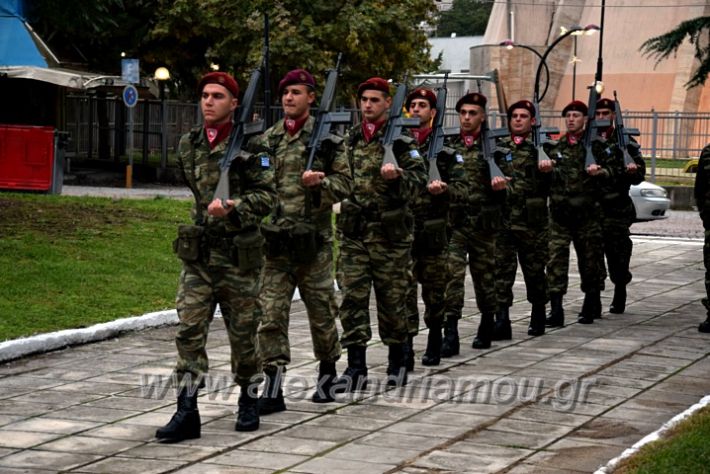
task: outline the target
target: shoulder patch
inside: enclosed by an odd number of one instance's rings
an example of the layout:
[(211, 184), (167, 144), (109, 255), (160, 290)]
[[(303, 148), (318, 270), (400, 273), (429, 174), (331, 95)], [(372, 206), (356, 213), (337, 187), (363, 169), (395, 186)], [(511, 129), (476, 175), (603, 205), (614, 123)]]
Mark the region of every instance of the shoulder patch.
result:
[(270, 166), (270, 160), (268, 155), (261, 155), (260, 158), (260, 163), (262, 168), (269, 168)]
[(508, 152), (505, 157), (505, 160), (509, 162), (513, 161), (512, 153)]
[(414, 149), (415, 150), (410, 150), (409, 153), (411, 158), (420, 158), (421, 156), (418, 150)]
[(464, 159), (462, 155), (460, 154), (456, 154), (455, 157), (457, 163), (463, 163), (464, 161)]

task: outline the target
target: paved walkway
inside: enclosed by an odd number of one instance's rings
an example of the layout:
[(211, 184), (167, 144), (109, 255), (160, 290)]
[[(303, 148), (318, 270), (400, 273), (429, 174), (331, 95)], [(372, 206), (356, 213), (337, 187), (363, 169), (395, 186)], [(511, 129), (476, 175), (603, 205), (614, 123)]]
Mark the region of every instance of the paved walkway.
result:
[[(252, 433), (233, 432), (236, 391), (229, 377), (229, 348), (221, 322), (214, 322), (209, 343), (212, 371), (209, 392), (200, 397), (203, 438), (170, 446), (154, 442), (154, 430), (169, 420), (175, 395), (163, 384), (175, 362), (174, 327), (143, 331), (104, 341), (0, 364), (0, 472), (163, 473), (256, 473), (277, 471), (298, 473), (463, 472), (591, 472), (710, 392), (710, 337), (697, 332), (696, 326), (704, 317), (701, 242), (636, 237), (633, 264), (633, 278), (626, 315), (609, 315), (589, 327), (577, 324), (574, 317), (582, 304), (576, 273), (565, 301), (569, 324), (536, 339), (526, 336), (528, 304), (520, 299), (513, 307), (514, 341), (495, 343), (490, 350), (476, 351), (469, 347), (478, 319), (469, 282), (466, 316), (460, 324), (463, 337), (462, 353), (434, 368), (416, 367), (407, 387), (388, 391), (375, 381), (383, 381), (387, 350), (375, 340), (368, 351), (371, 381), (367, 391), (331, 404), (317, 405), (308, 401), (316, 375), (303, 303), (293, 305), (291, 328), (293, 361), (287, 376), (288, 411), (263, 417), (260, 430)], [(424, 350), (426, 329), (415, 340), (418, 360)], [(518, 298), (525, 294), (521, 283), (515, 285)], [(602, 295), (607, 308), (611, 290)]]

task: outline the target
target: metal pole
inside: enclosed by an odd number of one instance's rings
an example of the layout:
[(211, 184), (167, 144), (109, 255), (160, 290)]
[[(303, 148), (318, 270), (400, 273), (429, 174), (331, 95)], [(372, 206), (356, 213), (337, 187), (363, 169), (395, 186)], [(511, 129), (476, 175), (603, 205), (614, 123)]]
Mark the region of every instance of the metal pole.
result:
[(651, 180), (654, 184), (656, 180), (656, 158), (657, 154), (658, 120), (658, 115), (655, 109), (652, 109), (652, 134), (651, 157)]
[(574, 42), (573, 65), (573, 69), (572, 92), (572, 100), (574, 101), (576, 98), (576, 73), (577, 65), (576, 67), (577, 61), (577, 36), (575, 36), (574, 38)]
[(600, 32), (598, 58), (597, 64), (597, 68), (595, 76), (595, 81), (602, 81), (603, 61), (603, 56), (602, 58), (603, 50), (603, 41), (605, 10), (605, 0), (601, 0), (601, 9)]
[(270, 88), (269, 63), (269, 56), (270, 52), (269, 47), (269, 19), (268, 14), (264, 13), (264, 69), (263, 73), (264, 93), (264, 119), (266, 128), (268, 128), (272, 125), (271, 106), (271, 92)]
[(126, 176), (126, 188), (132, 188), (132, 181), (133, 159), (133, 145), (134, 139), (133, 135), (134, 127), (134, 108), (130, 107), (128, 111), (129, 112), (128, 121), (128, 142), (127, 146), (128, 162), (128, 166)]
[(167, 124), (165, 94), (165, 86), (164, 81), (160, 81), (160, 93), (161, 115), (161, 154), (160, 167), (161, 171), (165, 170), (167, 166)]

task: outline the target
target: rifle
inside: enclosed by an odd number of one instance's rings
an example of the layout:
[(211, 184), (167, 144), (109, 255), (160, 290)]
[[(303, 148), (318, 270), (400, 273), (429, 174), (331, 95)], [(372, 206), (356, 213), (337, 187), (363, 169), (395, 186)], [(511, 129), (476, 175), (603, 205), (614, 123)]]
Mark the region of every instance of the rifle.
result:
[(437, 89), (436, 113), (427, 154), (429, 165), (429, 176), (428, 183), (437, 180), (441, 181), (441, 176), (437, 164), (437, 159), (439, 155), (444, 148), (444, 142), (446, 134), (444, 127), (444, 122), (446, 109), (447, 91), (446, 85), (448, 76), (448, 72), (446, 72), (444, 78), (443, 86)]
[(253, 108), (256, 100), (257, 87), (262, 75), (263, 62), (261, 66), (253, 71), (241, 104), (238, 110), (238, 118), (230, 135), (229, 143), (224, 155), (220, 163), (220, 178), (214, 196), (215, 199), (220, 199), (224, 207), (226, 200), (230, 197), (229, 180), (229, 169), (232, 163), (239, 155), (246, 143), (245, 139), (253, 135), (264, 132), (264, 120), (252, 121)]
[(597, 135), (597, 129), (607, 127), (611, 124), (606, 120), (596, 120), (596, 106), (598, 99), (595, 83), (589, 87), (590, 89), (588, 104), (588, 108), (587, 121), (583, 137), (583, 144), (586, 150), (585, 161), (585, 169), (591, 165), (596, 164), (596, 160), (593, 155), (592, 148), (592, 144)]
[(393, 149), (394, 142), (401, 136), (403, 127), (418, 127), (420, 123), (418, 118), (403, 118), (403, 108), (406, 98), (407, 89), (405, 76), (404, 81), (398, 85), (395, 95), (393, 99), (385, 131), (381, 143), (385, 151), (383, 164), (392, 163), (397, 169), (398, 165)]
[(495, 162), (494, 157), (494, 152), (497, 146), (496, 143), (496, 139), (507, 135), (510, 133), (508, 129), (502, 128), (491, 130), (488, 125), (488, 120), (484, 120), (481, 124), (480, 132), (482, 149), (484, 158), (488, 163), (489, 167), (489, 172), (491, 180), (496, 177), (505, 177), (502, 171)]
[(559, 134), (559, 129), (555, 127), (543, 128), (542, 123), (538, 100), (537, 98), (533, 101), (535, 112), (535, 116), (536, 120), (533, 126), (533, 142), (537, 151), (538, 159), (538, 163), (544, 160), (550, 160), (549, 156), (546, 153), (543, 148), (543, 145), (551, 141), (549, 138), (549, 134)]
[(623, 153), (624, 165), (627, 166), (635, 163), (628, 151), (629, 146), (634, 147), (637, 151), (640, 146), (637, 143), (629, 141), (631, 136), (639, 136), (640, 134), (638, 129), (625, 128), (624, 124), (620, 104), (617, 97), (617, 92), (614, 90), (615, 110), (615, 133), (617, 138), (617, 142)]
[(331, 127), (334, 125), (350, 123), (350, 112), (330, 112), (334, 101), (337, 78), (339, 72), (342, 53), (338, 53), (335, 68), (328, 71), (323, 94), (318, 109), (312, 134), (307, 145), (308, 155), (306, 170), (311, 169), (316, 154), (320, 149), (324, 140), (330, 135)]

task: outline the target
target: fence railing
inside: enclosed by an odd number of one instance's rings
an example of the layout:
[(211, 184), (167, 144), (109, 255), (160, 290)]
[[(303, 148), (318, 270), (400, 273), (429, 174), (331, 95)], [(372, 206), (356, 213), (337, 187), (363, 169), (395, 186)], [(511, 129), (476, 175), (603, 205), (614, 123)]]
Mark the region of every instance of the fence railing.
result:
[[(71, 138), (67, 151), (70, 156), (115, 160), (126, 154), (129, 115), (120, 98), (100, 98), (92, 96), (68, 96), (66, 111), (66, 128)], [(652, 166), (656, 158), (673, 159), (685, 159), (697, 157), (704, 146), (710, 142), (710, 113), (657, 112), (653, 111), (624, 111), (625, 124), (632, 128), (638, 128), (641, 134), (638, 138), (642, 152)], [(159, 156), (161, 149), (161, 132), (160, 101), (141, 99), (133, 110), (133, 135), (134, 153), (141, 157), (138, 161), (148, 162), (151, 156)], [(174, 153), (180, 137), (201, 120), (197, 104), (167, 101), (165, 126), (166, 140), (169, 153)], [(564, 130), (564, 120), (558, 111), (544, 111), (542, 117), (545, 124)], [(494, 128), (502, 126), (504, 117), (495, 110), (489, 113), (489, 125)], [(447, 112), (446, 123), (448, 127), (458, 123), (457, 114), (451, 109)], [(281, 114), (280, 107), (271, 107), (272, 120), (277, 120)], [(255, 113), (263, 117), (263, 105), (255, 107)], [(351, 112), (353, 117), (357, 117), (356, 110), (344, 109)]]

